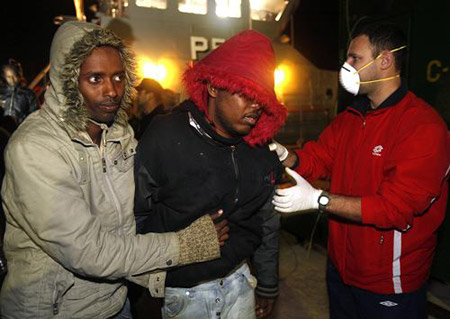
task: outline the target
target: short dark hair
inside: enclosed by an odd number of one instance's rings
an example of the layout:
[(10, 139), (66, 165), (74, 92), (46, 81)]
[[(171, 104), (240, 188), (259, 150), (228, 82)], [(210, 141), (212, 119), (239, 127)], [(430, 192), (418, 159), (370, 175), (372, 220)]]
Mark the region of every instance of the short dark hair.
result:
[(143, 90), (149, 93), (153, 93), (157, 103), (160, 103), (163, 90), (163, 88), (160, 83), (153, 79), (149, 78), (144, 78), (137, 88), (138, 92), (139, 91)]
[(20, 62), (19, 62), (14, 59), (10, 58), (7, 63), (2, 65), (1, 68), (1, 72), (0, 76), (2, 81), (5, 83), (6, 83), (6, 79), (4, 74), (6, 69), (10, 69), (18, 78), (20, 83), (23, 79), (23, 71)]
[[(407, 45), (407, 42), (405, 34), (399, 26), (393, 23), (387, 22), (366, 22), (356, 27), (351, 37), (352, 40), (361, 35), (366, 35), (374, 48), (373, 53), (374, 58), (378, 56), (383, 50), (392, 50)], [(395, 66), (398, 71), (400, 71), (404, 62), (406, 55), (406, 48), (395, 52), (393, 54), (395, 58)]]

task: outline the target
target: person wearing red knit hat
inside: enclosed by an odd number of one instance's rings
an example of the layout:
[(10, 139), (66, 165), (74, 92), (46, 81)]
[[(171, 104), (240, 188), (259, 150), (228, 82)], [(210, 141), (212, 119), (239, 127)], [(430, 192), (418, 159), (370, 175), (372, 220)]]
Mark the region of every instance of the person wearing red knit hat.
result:
[[(222, 210), (224, 219), (228, 220), (229, 238), (221, 248), (221, 258), (214, 261), (167, 270), (165, 280), (165, 298), (162, 311), (163, 317), (192, 318), (263, 318), (272, 312), (278, 292), (278, 241), (279, 215), (274, 213), (271, 198), (283, 172), (283, 168), (276, 154), (270, 151), (268, 144), (284, 123), (287, 115), (286, 108), (278, 102), (274, 90), (275, 55), (269, 39), (256, 31), (248, 30), (235, 35), (196, 64), (185, 71), (183, 80), (189, 99), (183, 102), (172, 114), (156, 117), (143, 135), (138, 146), (135, 170), (136, 187), (135, 210), (139, 233), (176, 231), (206, 212)], [(248, 265), (251, 261), (256, 278), (251, 274)]]

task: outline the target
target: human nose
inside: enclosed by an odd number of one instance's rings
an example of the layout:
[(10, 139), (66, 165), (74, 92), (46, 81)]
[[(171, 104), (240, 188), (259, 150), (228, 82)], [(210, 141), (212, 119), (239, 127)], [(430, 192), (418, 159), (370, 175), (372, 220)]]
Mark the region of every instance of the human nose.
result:
[(110, 79), (105, 81), (104, 91), (104, 95), (110, 97), (117, 97), (118, 93), (118, 91), (116, 86), (114, 82)]
[(261, 105), (259, 103), (253, 102), (252, 102), (250, 106), (255, 109), (257, 110), (261, 109)]
[(345, 63), (346, 63), (352, 66), (353, 68), (354, 66), (354, 59), (352, 57), (348, 57), (345, 61)]

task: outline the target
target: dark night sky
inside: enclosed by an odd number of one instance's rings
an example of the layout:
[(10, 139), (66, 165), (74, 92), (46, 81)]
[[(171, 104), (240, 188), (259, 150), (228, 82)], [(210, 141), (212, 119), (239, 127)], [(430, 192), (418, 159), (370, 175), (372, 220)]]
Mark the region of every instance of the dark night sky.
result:
[[(53, 23), (53, 18), (58, 15), (76, 15), (72, 0), (42, 0), (38, 1), (24, 0), (3, 0), (0, 16), (2, 35), (0, 55), (0, 64), (5, 63), (10, 56), (20, 61), (23, 65), (25, 76), (29, 81), (43, 69), (48, 62), (49, 52), (52, 38), (57, 28)], [(320, 67), (328, 69), (337, 69), (338, 31), (338, 0), (302, 0), (294, 18), (295, 23), (296, 45), (297, 49), (301, 44), (301, 50), (304, 55)], [(335, 53), (336, 58), (330, 58), (330, 52)]]
[(1, 32), (1, 38), (0, 63), (3, 64), (11, 57), (20, 61), (23, 65), (25, 76), (29, 80), (40, 72), (48, 62), (49, 50), (52, 38), (57, 28), (53, 23), (53, 18), (58, 15), (62, 14), (67, 15), (74, 15), (75, 13), (72, 0), (43, 0), (39, 1), (21, 0), (3, 0), (0, 14)]

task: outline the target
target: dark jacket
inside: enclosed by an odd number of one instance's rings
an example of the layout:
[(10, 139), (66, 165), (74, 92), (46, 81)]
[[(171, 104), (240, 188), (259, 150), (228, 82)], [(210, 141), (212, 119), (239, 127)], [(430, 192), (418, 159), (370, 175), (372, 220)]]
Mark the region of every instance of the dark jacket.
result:
[(23, 121), (27, 115), (31, 113), (39, 108), (37, 100), (35, 94), (31, 90), (26, 87), (16, 86), (17, 87), (12, 87), (8, 85), (3, 85), (5, 86), (0, 87), (0, 100), (3, 105), (4, 112), (4, 116), (12, 116), (16, 117), (19, 123)]
[(156, 117), (140, 140), (135, 169), (136, 186), (135, 209), (138, 220), (138, 231), (144, 233), (174, 231), (181, 229), (205, 213), (223, 209), (225, 218), (229, 221), (230, 237), (221, 250), (222, 258), (210, 262), (181, 267), (168, 272), (165, 285), (175, 287), (191, 287), (205, 281), (226, 276), (243, 261), (253, 256), (256, 250), (254, 265), (261, 290), (266, 295), (276, 295), (278, 282), (278, 240), (279, 216), (275, 214), (270, 203), (275, 186), (279, 180), (283, 170), (275, 152), (270, 152), (267, 145), (251, 147), (240, 138), (226, 139), (217, 134), (213, 128), (206, 122), (203, 115), (191, 101), (186, 101), (173, 114)]

